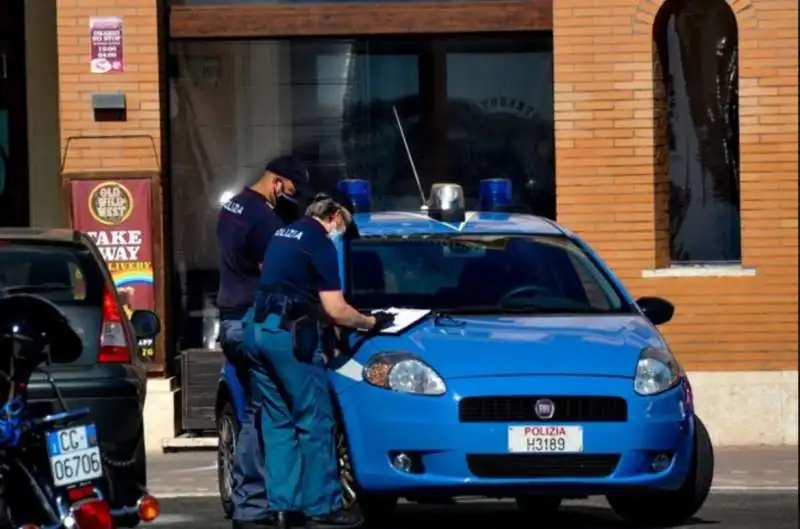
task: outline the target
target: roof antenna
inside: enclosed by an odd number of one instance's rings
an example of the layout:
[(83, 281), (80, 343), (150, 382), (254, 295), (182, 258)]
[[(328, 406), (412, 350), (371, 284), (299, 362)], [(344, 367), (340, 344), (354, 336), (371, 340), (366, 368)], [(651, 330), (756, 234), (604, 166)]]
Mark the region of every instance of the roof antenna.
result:
[(406, 138), (403, 127), (400, 120), (398, 112), (395, 105), (392, 105), (392, 109), (407, 156), (409, 162), (419, 190), (421, 201), (421, 206), (420, 208), (423, 212), (428, 210), (427, 202), (415, 164), (415, 163)]

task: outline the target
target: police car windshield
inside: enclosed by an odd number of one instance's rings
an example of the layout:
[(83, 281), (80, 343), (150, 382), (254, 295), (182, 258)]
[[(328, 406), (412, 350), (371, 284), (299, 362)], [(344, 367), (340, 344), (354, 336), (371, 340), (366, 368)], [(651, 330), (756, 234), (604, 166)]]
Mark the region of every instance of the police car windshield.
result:
[(630, 308), (595, 262), (566, 237), (514, 235), (469, 235), (452, 236), (384, 237), (365, 238), (351, 241), (349, 292), (353, 305), (359, 308), (399, 307), (433, 309), (443, 313), (569, 313), (586, 314), (630, 312)]

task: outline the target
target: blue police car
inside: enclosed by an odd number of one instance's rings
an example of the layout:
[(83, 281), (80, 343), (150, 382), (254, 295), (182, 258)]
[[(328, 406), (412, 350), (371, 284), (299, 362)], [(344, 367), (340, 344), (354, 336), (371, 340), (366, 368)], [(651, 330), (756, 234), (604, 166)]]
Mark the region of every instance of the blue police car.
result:
[[(390, 513), (400, 497), (419, 502), (448, 502), (459, 496), (514, 497), (519, 507), (541, 515), (556, 511), (563, 499), (605, 495), (618, 515), (637, 523), (670, 524), (688, 519), (700, 509), (710, 490), (715, 459), (708, 431), (694, 412), (690, 381), (656, 327), (671, 320), (675, 308), (666, 300), (652, 296), (634, 300), (617, 278), (585, 242), (562, 226), (540, 217), (502, 212), (510, 200), (510, 183), (505, 180), (481, 181), (480, 211), (465, 211), (463, 190), (455, 184), (435, 184), (427, 209), (417, 212), (369, 212), (368, 186), (362, 181), (344, 181), (358, 212), (353, 216), (360, 235), (340, 244), (344, 288), (352, 305), (364, 310), (392, 307), (431, 310), (428, 315), (399, 332), (372, 336), (344, 332), (330, 364), (330, 383), (339, 414), (338, 449), (347, 502), (358, 505), (368, 518)], [(235, 427), (244, 410), (241, 391), (229, 365), (220, 374), (217, 405), (220, 440), (220, 490), (227, 508)]]

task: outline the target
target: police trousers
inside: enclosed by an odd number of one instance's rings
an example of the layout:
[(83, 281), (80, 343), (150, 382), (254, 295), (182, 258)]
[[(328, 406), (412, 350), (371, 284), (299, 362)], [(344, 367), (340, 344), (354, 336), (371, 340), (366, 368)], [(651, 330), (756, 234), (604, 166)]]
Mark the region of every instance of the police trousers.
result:
[(251, 372), (251, 386), (254, 393), (259, 393), (261, 401), (261, 432), (264, 438), (267, 482), (267, 497), (270, 511), (301, 511), (307, 516), (327, 515), (342, 508), (342, 490), (340, 482), (335, 445), (335, 422), (327, 374), (324, 366), (321, 347), (317, 345), (314, 350), (299, 354), (296, 349), (297, 337), (281, 325), (282, 315), (268, 314), (262, 324), (254, 324), (251, 332), (246, 333), (246, 343), (253, 343), (247, 349), (255, 367)]
[(252, 392), (250, 387), (249, 360), (244, 351), (244, 339), (243, 322), (239, 320), (222, 320), (220, 342), (226, 359), (235, 368), (238, 380), (245, 394), (246, 403), (244, 419), (237, 434), (232, 474), (231, 502), (233, 506), (233, 519), (240, 521), (253, 521), (265, 518), (268, 512), (265, 483), (266, 472), (264, 466), (263, 448), (257, 428), (258, 412), (261, 408), (258, 394)]

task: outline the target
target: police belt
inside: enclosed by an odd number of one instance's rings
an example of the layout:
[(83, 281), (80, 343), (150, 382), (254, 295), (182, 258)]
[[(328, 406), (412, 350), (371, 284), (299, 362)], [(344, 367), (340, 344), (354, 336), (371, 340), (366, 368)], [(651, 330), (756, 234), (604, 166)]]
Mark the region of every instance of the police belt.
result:
[(306, 317), (312, 320), (319, 321), (323, 321), (323, 311), (320, 303), (289, 295), (259, 291), (256, 297), (254, 320), (255, 323), (261, 323), (270, 315), (279, 315), (283, 321), (291, 322)]

